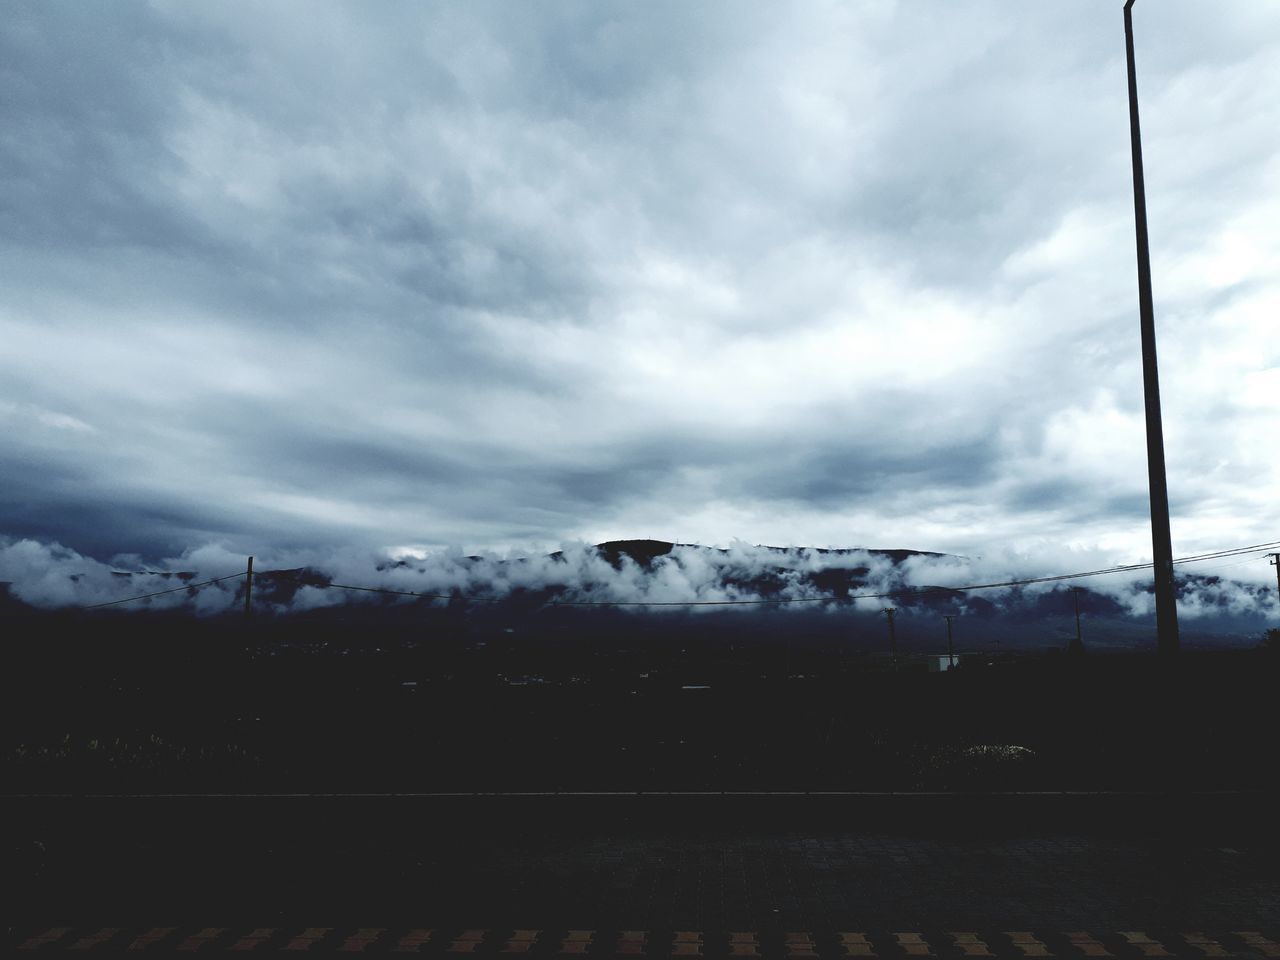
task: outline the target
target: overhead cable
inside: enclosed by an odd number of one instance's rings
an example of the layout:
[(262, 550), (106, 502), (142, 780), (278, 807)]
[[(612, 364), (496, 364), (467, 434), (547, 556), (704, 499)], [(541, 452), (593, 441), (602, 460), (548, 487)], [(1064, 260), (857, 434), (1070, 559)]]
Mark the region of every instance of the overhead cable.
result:
[[(603, 606), (610, 607), (633, 606), (680, 606), (776, 605), (806, 603), (840, 603), (868, 599), (892, 599), (916, 594), (943, 593), (959, 593), (1087, 578), (1152, 568), (1153, 564), (1149, 562), (1114, 566), (1090, 571), (951, 587), (938, 585), (921, 587), (903, 586), (887, 592), (836, 597), (769, 598), (671, 601), (645, 600), (568, 600), (556, 599), (549, 601), (551, 606)], [(486, 603), (510, 602), (511, 596), (471, 596), (407, 591), (330, 582), (303, 584), (308, 586), (422, 599)], [(163, 590), (84, 606), (79, 609), (96, 609), (138, 601), (198, 588), (246, 576), (243, 571), (233, 574)], [(1174, 564), (1190, 563), (1263, 552), (1280, 546), (1280, 541), (1209, 552), (1175, 559)], [(264, 576), (281, 577), (280, 573), (271, 573)], [(149, 570), (149, 575), (163, 575)]]
[(136, 596), (84, 606), (79, 609), (94, 609), (137, 601), (198, 588), (245, 576), (243, 572), (225, 576), (195, 583), (184, 584), (178, 587)]

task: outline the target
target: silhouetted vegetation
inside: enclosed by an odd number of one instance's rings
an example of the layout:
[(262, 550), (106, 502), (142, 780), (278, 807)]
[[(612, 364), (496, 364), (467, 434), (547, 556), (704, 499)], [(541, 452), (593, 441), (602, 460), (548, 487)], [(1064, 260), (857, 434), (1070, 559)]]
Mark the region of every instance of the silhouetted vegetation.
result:
[[(510, 628), (497, 610), (476, 617), (458, 607), (391, 608), (375, 623), (340, 610), (246, 625), (240, 620), (136, 615), (52, 615), (11, 621), (4, 674), (3, 771), (16, 792), (139, 790), (668, 790), (673, 789), (932, 790), (1255, 789), (1275, 786), (1275, 767), (1262, 758), (1280, 729), (1272, 703), (1280, 666), (1274, 643), (1251, 650), (1186, 653), (1175, 665), (1146, 654), (964, 652), (953, 670), (933, 673), (925, 656), (853, 653), (821, 634), (771, 635), (757, 621), (630, 617), (604, 611), (550, 611), (537, 634)], [(574, 617), (575, 630), (558, 633), (553, 627), (558, 617)]]

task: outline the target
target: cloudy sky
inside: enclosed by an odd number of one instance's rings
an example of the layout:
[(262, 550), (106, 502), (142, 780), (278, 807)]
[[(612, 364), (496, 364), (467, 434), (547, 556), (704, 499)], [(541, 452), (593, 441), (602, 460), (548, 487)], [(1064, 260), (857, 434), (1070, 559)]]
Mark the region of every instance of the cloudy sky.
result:
[[(241, 554), (324, 547), (538, 549), (568, 541), (648, 536), (690, 542), (894, 546), (965, 553), (1078, 550), (1126, 561), (1150, 557), (1121, 2), (1034, 3), (856, 0), (821, 3), (8, 3), (0, 37), (0, 532), (93, 553), (167, 556), (212, 545)], [(1141, 0), (1135, 8), (1175, 555), (1280, 538), (1280, 5), (1262, 1)]]

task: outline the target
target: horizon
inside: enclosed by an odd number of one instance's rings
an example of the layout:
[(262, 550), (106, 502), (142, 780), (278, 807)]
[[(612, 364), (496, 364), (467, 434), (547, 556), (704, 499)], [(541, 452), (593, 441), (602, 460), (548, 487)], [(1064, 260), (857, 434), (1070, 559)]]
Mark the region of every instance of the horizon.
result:
[[(831, 615), (879, 615), (887, 604), (929, 615), (948, 612), (976, 620), (998, 636), (1062, 617), (1059, 598), (1078, 588), (1087, 599), (1082, 608), (1110, 635), (1121, 634), (1122, 647), (1135, 643), (1123, 623), (1150, 624), (1155, 601), (1149, 564), (1071, 570), (1034, 568), (1030, 557), (973, 558), (896, 548), (784, 548), (740, 542), (724, 548), (649, 539), (563, 545), (561, 550), (528, 555), (468, 555), (458, 551), (395, 559), (385, 553), (350, 551), (257, 557), (253, 570), (253, 611), (271, 617), (321, 611), (365, 609), (374, 623), (390, 603), (476, 603), (523, 618), (557, 608), (611, 608), (656, 617), (697, 611), (702, 618), (732, 611), (729, 623), (755, 631), (755, 620), (785, 634), (814, 628), (830, 629)], [(29, 541), (7, 544), (0, 539), (0, 582), (7, 596), (34, 610), (112, 609), (201, 615), (248, 615), (244, 591), (246, 558), (209, 550), (151, 565), (129, 556), (110, 563)], [(1179, 608), (1188, 632), (1203, 642), (1255, 642), (1280, 613), (1280, 600), (1264, 560), (1280, 543), (1241, 547), (1206, 556), (1178, 558)]]

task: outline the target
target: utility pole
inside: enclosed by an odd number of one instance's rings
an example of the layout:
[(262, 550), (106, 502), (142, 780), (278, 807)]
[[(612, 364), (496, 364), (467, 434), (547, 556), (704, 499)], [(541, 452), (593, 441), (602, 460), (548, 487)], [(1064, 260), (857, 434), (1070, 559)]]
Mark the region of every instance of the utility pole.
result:
[(887, 608), (883, 611), (887, 618), (891, 656), (894, 670), (898, 670), (898, 651), (897, 647), (894, 616), (896, 612), (894, 608)]
[(1076, 631), (1076, 637), (1069, 645), (1069, 653), (1078, 655), (1083, 653), (1083, 645), (1081, 621), (1080, 606), (1080, 592), (1082, 588), (1078, 587), (1071, 587), (1072, 591), (1075, 609)]
[(948, 669), (954, 668), (955, 664), (955, 659), (953, 639), (953, 622), (957, 615), (944, 615), (947, 625), (947, 639), (949, 664)]
[(1280, 553), (1270, 553), (1266, 555), (1271, 558), (1270, 562), (1272, 566), (1276, 566), (1277, 580), (1277, 586), (1278, 594), (1280, 594)]
[(1141, 336), (1142, 344), (1150, 507), (1152, 530), (1158, 649), (1165, 656), (1176, 655), (1180, 646), (1175, 592), (1155, 334), (1144, 176), (1142, 157), (1131, 8), (1136, 0), (1127, 0), (1124, 9), (1128, 78)]
[(250, 555), (247, 565), (245, 585), (244, 615), (246, 622), (250, 620), (252, 607), (253, 559)]

